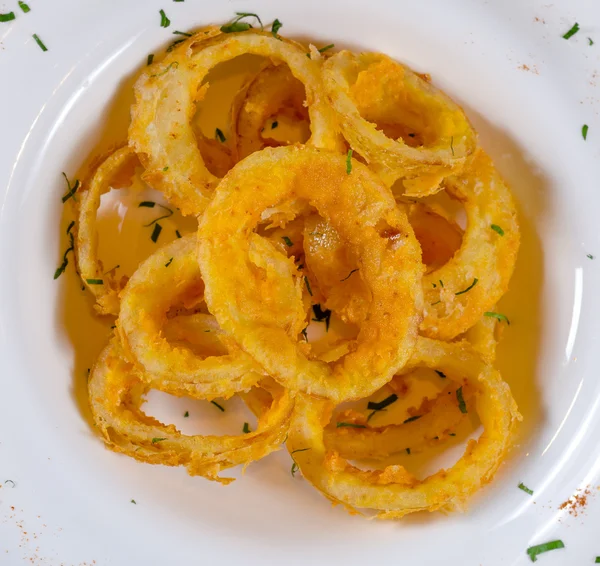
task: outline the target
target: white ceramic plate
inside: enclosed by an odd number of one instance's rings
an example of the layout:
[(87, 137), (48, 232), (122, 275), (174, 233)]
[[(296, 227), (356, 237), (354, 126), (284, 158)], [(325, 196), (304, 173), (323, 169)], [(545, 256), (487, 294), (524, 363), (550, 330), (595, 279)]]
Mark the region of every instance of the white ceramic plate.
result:
[[(0, 26), (0, 396), (0, 564), (164, 565), (169, 564), (376, 564), (513, 565), (529, 563), (527, 547), (560, 538), (566, 547), (538, 557), (541, 565), (590, 564), (600, 552), (600, 500), (595, 502), (600, 471), (599, 278), (600, 133), (598, 75), (600, 68), (600, 6), (588, 0), (472, 0), (405, 2), (394, 0), (305, 0), (301, 2), (184, 0), (28, 1), (31, 11), (25, 15), (14, 0), (1, 1), (0, 13), (15, 11), (17, 19)], [(492, 485), (477, 496), (466, 514), (417, 516), (395, 523), (366, 521), (331, 507), (300, 478), (291, 478), (289, 455), (280, 452), (249, 468), (243, 479), (226, 488), (185, 474), (184, 470), (146, 466), (107, 451), (91, 431), (79, 407), (86, 362), (73, 355), (73, 337), (65, 329), (65, 294), (77, 291), (77, 284), (51, 280), (64, 244), (60, 231), (64, 186), (60, 171), (74, 172), (98, 141), (124, 138), (128, 115), (114, 99), (151, 52), (157, 52), (174, 39), (171, 32), (229, 19), (235, 11), (256, 11), (268, 22), (279, 17), (286, 35), (387, 53), (427, 73), (463, 105), (480, 132), (482, 141), (515, 191), (522, 211), (523, 247), (511, 292), (502, 306), (513, 322), (500, 351), (500, 364), (526, 417), (520, 442)], [(581, 489), (589, 488), (588, 504), (575, 516), (558, 506)], [(567, 41), (561, 37), (577, 20), (581, 31)], [(161, 7), (173, 22), (169, 29), (159, 27)], [(536, 492), (532, 498), (516, 487), (521, 481)], [(31, 37), (34, 32), (47, 45), (44, 53)], [(582, 124), (590, 126), (587, 141), (582, 140)], [(81, 319), (89, 316), (84, 302)]]

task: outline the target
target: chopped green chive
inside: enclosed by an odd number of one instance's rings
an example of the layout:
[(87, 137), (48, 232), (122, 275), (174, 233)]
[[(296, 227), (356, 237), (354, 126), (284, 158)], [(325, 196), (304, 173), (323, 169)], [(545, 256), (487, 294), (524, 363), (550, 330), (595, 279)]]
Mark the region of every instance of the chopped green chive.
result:
[(18, 4), (21, 9), (24, 13), (28, 13), (30, 11), (30, 7), (24, 2), (20, 0), (19, 0)]
[(220, 404), (219, 404), (213, 400), (213, 401), (210, 402), (217, 407), (221, 412), (225, 412), (224, 406), (223, 408)]
[(407, 448), (405, 449), (407, 454), (410, 455), (411, 453), (411, 452), (410, 448)]
[[(295, 474), (299, 468), (292, 455), (293, 464), (292, 463), (291, 472), (292, 476), (295, 476)], [(299, 449), (295, 450), (290, 453), (291, 455), (296, 454), (294, 453), (310, 450), (310, 448), (306, 448), (304, 449)], [(286, 437), (286, 442), (287, 440), (287, 435)]]
[(166, 262), (165, 267), (167, 267), (172, 263), (173, 259), (173, 257), (171, 257), (167, 263)]
[(154, 224), (154, 228), (151, 235), (151, 240), (155, 243), (156, 243), (159, 237), (162, 230), (162, 226), (157, 222)]
[(162, 438), (154, 437), (156, 438), (152, 438), (152, 444), (155, 444), (161, 442), (165, 440), (167, 440), (167, 438)]
[[(61, 265), (55, 270), (54, 277), (55, 281), (65, 270), (69, 263), (68, 256), (69, 252), (74, 252), (74, 238), (73, 234), (71, 230), (75, 224), (75, 221), (71, 221), (65, 233), (69, 236), (69, 246), (66, 250), (63, 255), (63, 261)], [(85, 290), (85, 286), (81, 288)]]
[(599, 556), (595, 558), (595, 563), (600, 563), (600, 556)]
[(434, 370), (435, 372), (440, 378), (444, 379), (446, 378), (446, 374), (443, 372), (438, 370)]
[(10, 12), (5, 14), (0, 14), (0, 22), (8, 22), (16, 19), (14, 12)]
[(521, 482), (522, 483), (519, 483), (517, 487), (523, 491), (530, 495), (532, 495), (534, 494), (533, 490), (530, 489)]
[(189, 411), (186, 411), (183, 416), (186, 418), (190, 417), (189, 416)]
[(449, 433), (449, 436), (454, 437), (456, 436), (456, 433)]
[(335, 47), (335, 44), (330, 44), (318, 49), (319, 54), (320, 53), (322, 53), (326, 51)]
[(150, 201), (142, 201), (138, 206), (138, 208), (142, 207), (153, 208), (156, 206), (158, 206), (163, 209), (166, 213), (156, 218), (147, 224), (144, 224), (144, 227), (149, 227), (155, 224), (159, 221), (163, 219), (167, 218), (173, 215), (173, 210), (161, 204)]
[(396, 394), (392, 394), (381, 401), (377, 402), (369, 401), (367, 407), (368, 410), (377, 411), (381, 411), (398, 400), (398, 396)]
[(466, 404), (464, 400), (462, 389), (462, 386), (456, 390), (456, 395), (458, 403), (459, 408), (461, 412), (461, 413), (465, 414), (468, 412), (467, 409)]
[(584, 124), (582, 128), (582, 136), (584, 140), (584, 142), (587, 138), (587, 136), (589, 128), (587, 124)]
[(246, 422), (245, 421), (243, 428), (243, 433), (245, 433), (246, 434), (251, 432), (249, 426), (250, 425)]
[(312, 296), (313, 295), (308, 278), (305, 276), (304, 275), (304, 279), (307, 290), (308, 291), (310, 296)]
[(316, 304), (311, 306), (314, 314), (313, 321), (318, 322), (325, 322), (326, 330), (327, 332), (329, 329), (331, 316), (332, 312), (328, 309), (323, 310), (320, 304)]
[(153, 208), (156, 206), (156, 203), (152, 201), (143, 201), (138, 204), (138, 208), (142, 207)]
[(594, 42), (590, 37), (586, 38), (588, 39), (588, 42), (590, 46), (594, 44)]
[(440, 301), (442, 300), (439, 300), (433, 303), (431, 303), (431, 306), (434, 306), (442, 302)]
[(443, 289), (444, 288), (444, 284), (442, 280), (439, 280), (440, 285)]
[(161, 17), (161, 21), (160, 26), (164, 28), (165, 28), (169, 27), (171, 23), (169, 19), (163, 9), (162, 8), (159, 12)]
[(281, 21), (277, 19), (275, 19), (272, 24), (271, 29), (271, 33), (275, 38), (280, 39), (278, 35), (279, 30), (282, 26), (283, 25)]
[(478, 283), (478, 279), (476, 278), (475, 277), (471, 285), (465, 289), (459, 292), (456, 292), (455, 295), (457, 295), (457, 296), (468, 292), (469, 291)]
[(215, 139), (217, 139), (222, 143), (226, 142), (226, 138), (223, 133), (219, 128), (216, 128), (215, 133)]
[(284, 241), (287, 247), (291, 247), (293, 246), (293, 242), (291, 240), (288, 236), (283, 236), (282, 238)]
[(177, 230), (175, 230), (176, 237), (179, 239), (182, 238), (182, 237), (179, 231)]
[(135, 500), (133, 499), (132, 498), (130, 502), (133, 504), (137, 504)]
[(422, 415), (418, 415), (410, 417), (403, 421), (403, 424), (406, 424), (417, 420), (421, 418)]
[(259, 23), (262, 31), (264, 27), (260, 18), (257, 14), (252, 13), (236, 12), (236, 16), (238, 17), (227, 23), (221, 26), (220, 31), (224, 33), (242, 32), (247, 30), (253, 27), (252, 25), (246, 22), (242, 22), (241, 20), (247, 17), (254, 17)]
[(358, 268), (350, 271), (350, 273), (343, 279), (339, 281), (342, 282), (343, 282), (349, 279), (352, 274), (360, 270)]
[(147, 60), (147, 64), (148, 66), (152, 64), (154, 59), (154, 54), (152, 53), (148, 55)]
[(75, 195), (80, 186), (79, 180), (77, 179), (76, 179), (74, 184), (72, 187), (69, 180), (66, 174), (64, 172), (62, 173), (66, 181), (68, 189), (68, 191), (62, 198), (62, 202), (64, 203), (72, 197), (75, 197)]
[(308, 342), (307, 329), (308, 328), (304, 328), (301, 332), (302, 335), (305, 341)]
[(595, 257), (591, 254), (587, 254), (587, 256), (585, 257), (587, 257), (591, 260), (595, 259)]
[(181, 40), (177, 40), (170, 44), (166, 50), (168, 54), (169, 53), (177, 46), (185, 41), (184, 39), (179, 39)]
[(278, 121), (273, 121), (271, 125), (271, 129), (274, 129), (278, 127)]
[(488, 317), (495, 318), (500, 321), (506, 322), (508, 326), (509, 324), (510, 326), (510, 322), (508, 318), (504, 315), (500, 313), (492, 312), (486, 312), (485, 311), (484, 316)]
[(338, 422), (337, 424), (336, 422), (336, 428), (348, 427), (353, 428), (368, 428), (366, 427), (368, 426), (355, 423), (342, 422)]
[(103, 284), (103, 280), (101, 279), (86, 279), (86, 283), (90, 285), (101, 285)]
[(504, 236), (504, 230), (499, 226), (495, 224), (491, 224), (490, 226), (492, 230), (493, 230), (499, 234), (500, 236)]
[(450, 147), (452, 154), (453, 157), (455, 154), (453, 144), (453, 137), (452, 135), (450, 142)]
[(179, 31), (175, 31), (174, 30), (173, 35), (179, 35), (187, 37), (192, 37), (192, 34), (190, 33), (183, 32)]
[(12, 484), (12, 488), (14, 488), (16, 487), (16, 483), (13, 480), (9, 479), (5, 481), (4, 484), (5, 486), (8, 483)]
[(576, 22), (562, 37), (567, 40), (569, 39), (579, 31), (579, 24)]
[(532, 562), (536, 561), (538, 555), (552, 550), (564, 548), (565, 547), (564, 543), (560, 540), (555, 540), (542, 544), (530, 547), (526, 551), (530, 558)]
[(351, 174), (352, 168), (352, 158), (353, 150), (349, 149), (347, 154), (346, 163), (346, 171), (348, 175)]
[(165, 69), (159, 73), (158, 73), (151, 75), (151, 78), (161, 76), (165, 74), (172, 68), (178, 68), (179, 64), (176, 60), (168, 65), (166, 69)]

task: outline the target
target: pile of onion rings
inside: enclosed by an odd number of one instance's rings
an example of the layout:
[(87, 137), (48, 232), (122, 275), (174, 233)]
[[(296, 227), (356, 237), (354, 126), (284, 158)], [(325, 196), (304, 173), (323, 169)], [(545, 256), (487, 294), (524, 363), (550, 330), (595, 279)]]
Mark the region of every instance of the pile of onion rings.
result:
[[(520, 416), (510, 390), (494, 366), (500, 332), (510, 321), (494, 307), (509, 288), (520, 238), (514, 200), (461, 108), (422, 75), (382, 54), (321, 51), (252, 26), (227, 25), (199, 30), (142, 70), (135, 84), (128, 140), (105, 159), (74, 194), (78, 220), (68, 227), (83, 284), (93, 295), (95, 313), (111, 319), (112, 336), (90, 372), (88, 391), (95, 428), (109, 448), (147, 463), (186, 467), (189, 473), (227, 484), (220, 471), (254, 462), (285, 446), (293, 458), (292, 475), (301, 475), (331, 501), (354, 513), (372, 512), (377, 518), (399, 518), (412, 512), (463, 509), (469, 497), (492, 478), (505, 457)], [(102, 196), (111, 190), (113, 178), (137, 166), (145, 182), (184, 215), (198, 219), (198, 231), (160, 246), (127, 277), (105, 272), (99, 249), (97, 218)], [(239, 396), (259, 419), (255, 429), (236, 436), (187, 435), (145, 413), (141, 407), (150, 389), (206, 401)], [(262, 56), (265, 60), (232, 95), (226, 136), (218, 127), (214, 140), (194, 127), (193, 116), (206, 99), (212, 69), (242, 55)], [(476, 417), (483, 428), (454, 465), (423, 478), (405, 468), (407, 454), (426, 453), (449, 442)], [(423, 393), (418, 384), (438, 379), (435, 388)], [(403, 463), (389, 462), (404, 453)]]

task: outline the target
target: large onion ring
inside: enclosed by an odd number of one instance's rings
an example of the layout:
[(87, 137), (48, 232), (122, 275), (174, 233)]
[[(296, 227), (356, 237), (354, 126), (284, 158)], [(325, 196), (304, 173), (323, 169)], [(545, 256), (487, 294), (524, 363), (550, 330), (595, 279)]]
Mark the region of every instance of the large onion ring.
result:
[(196, 235), (194, 234), (173, 241), (157, 251), (140, 265), (122, 292), (120, 314), (116, 324), (126, 355), (140, 370), (141, 379), (145, 379), (149, 385), (175, 395), (186, 395), (199, 398), (229, 397), (239, 391), (247, 389), (256, 384), (264, 373), (258, 365), (232, 342), (227, 344), (229, 351), (228, 355), (200, 357), (190, 348), (170, 343), (161, 331), (167, 320), (167, 313), (171, 306), (202, 290), (202, 281), (196, 258)]
[(331, 500), (342, 504), (351, 511), (356, 512), (357, 508), (369, 508), (378, 511), (377, 517), (382, 519), (399, 518), (412, 512), (441, 510), (448, 511), (462, 509), (469, 496), (491, 480), (508, 449), (514, 428), (521, 418), (509, 388), (494, 368), (486, 364), (467, 343), (451, 344), (419, 338), (415, 354), (405, 369), (424, 366), (441, 370), (451, 379), (473, 390), (476, 400), (475, 405), (484, 429), (478, 440), (471, 440), (459, 461), (448, 470), (442, 470), (420, 481), (401, 466), (389, 466), (382, 470), (362, 471), (352, 466), (335, 452), (328, 451), (324, 443), (324, 427), (330, 419), (333, 406), (331, 402), (312, 398), (301, 393), (297, 396), (287, 444), (288, 449), (307, 480)]
[[(444, 94), (411, 70), (382, 54), (364, 53), (356, 55), (348, 51), (341, 51), (323, 63), (323, 80), (328, 99), (337, 113), (342, 133), (349, 143), (384, 180), (390, 186), (398, 179), (402, 179), (408, 196), (423, 196), (437, 192), (444, 177), (461, 172), (467, 158), (477, 148), (477, 138), (461, 108)], [(399, 121), (422, 137), (422, 145), (413, 148), (400, 138), (392, 139), (376, 127), (374, 121), (395, 123)]]
[(308, 143), (316, 147), (334, 149), (340, 148), (342, 141), (337, 129), (335, 116), (322, 92), (320, 64), (307, 57), (303, 49), (291, 41), (274, 37), (270, 34), (251, 30), (241, 33), (221, 34), (207, 39), (201, 32), (177, 47), (161, 61), (150, 66), (143, 71), (135, 86), (136, 102), (132, 109), (132, 121), (129, 131), (130, 144), (138, 154), (146, 169), (145, 180), (153, 187), (164, 192), (168, 199), (181, 209), (182, 214), (200, 214), (206, 206), (218, 179), (208, 171), (198, 148), (190, 122), (195, 110), (195, 97), (208, 72), (217, 65), (246, 53), (261, 55), (286, 63), (295, 77), (304, 84), (312, 134)]
[[(419, 247), (405, 215), (396, 206), (392, 195), (364, 165), (352, 159), (350, 175), (343, 156), (306, 147), (288, 146), (277, 148), (268, 148), (239, 162), (221, 182), (199, 225), (199, 262), (205, 285), (205, 297), (210, 310), (221, 326), (283, 386), (340, 401), (368, 396), (388, 382), (410, 357), (416, 338), (419, 313), (422, 307), (421, 284), (422, 267)], [(310, 360), (299, 345), (299, 336), (302, 326), (292, 325), (275, 314), (281, 306), (272, 295), (269, 281), (293, 280), (262, 260), (259, 265), (262, 238), (253, 233), (265, 209), (295, 198), (306, 199), (335, 229), (342, 240), (354, 253), (360, 269), (360, 275), (372, 294), (369, 314), (361, 328), (351, 352), (333, 364)], [(301, 309), (300, 286), (295, 303)]]
[(289, 392), (279, 387), (268, 388), (268, 381), (261, 385), (271, 392), (272, 404), (259, 416), (257, 430), (240, 436), (219, 436), (185, 435), (179, 432), (174, 425), (165, 425), (141, 411), (142, 398), (149, 388), (147, 381), (120, 354), (120, 347), (113, 342), (102, 352), (91, 373), (89, 384), (89, 401), (96, 427), (102, 436), (107, 447), (147, 463), (173, 466), (184, 465), (190, 475), (198, 475), (223, 483), (230, 483), (234, 479), (218, 477), (220, 471), (240, 464), (247, 465), (280, 448), (284, 440), (293, 406), (293, 398)]
[(84, 184), (80, 201), (77, 234), (77, 259), (79, 273), (83, 283), (96, 299), (95, 310), (100, 314), (110, 314), (117, 315), (119, 311), (119, 301), (118, 294), (121, 289), (121, 282), (114, 280), (112, 274), (103, 274), (103, 265), (98, 256), (98, 248), (97, 215), (101, 200), (101, 196), (110, 190), (110, 183), (119, 171), (137, 159), (134, 152), (128, 147), (124, 147), (115, 151), (98, 167), (89, 183)]

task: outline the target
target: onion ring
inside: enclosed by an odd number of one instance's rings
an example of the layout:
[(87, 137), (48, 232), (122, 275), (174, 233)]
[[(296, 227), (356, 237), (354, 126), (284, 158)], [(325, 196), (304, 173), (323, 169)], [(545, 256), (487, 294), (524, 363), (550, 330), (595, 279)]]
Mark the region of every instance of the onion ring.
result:
[(108, 314), (117, 315), (119, 311), (119, 300), (118, 295), (126, 280), (116, 281), (112, 273), (104, 273), (103, 265), (98, 256), (98, 248), (97, 215), (101, 200), (101, 196), (110, 190), (110, 184), (116, 174), (122, 169), (137, 159), (135, 153), (127, 146), (115, 151), (97, 168), (89, 184), (85, 184), (80, 194), (81, 198), (79, 210), (77, 233), (77, 256), (78, 270), (83, 283), (96, 299), (95, 310), (100, 314), (104, 315)]
[[(114, 341), (102, 352), (91, 373), (89, 384), (89, 401), (96, 428), (100, 432), (107, 447), (147, 463), (174, 466), (184, 465), (190, 475), (199, 475), (211, 480), (226, 484), (234, 480), (218, 476), (220, 471), (240, 464), (245, 466), (280, 448), (284, 440), (293, 406), (293, 398), (289, 392), (278, 387), (271, 388), (272, 403), (259, 418), (256, 430), (240, 436), (209, 436), (181, 434), (174, 425), (165, 425), (141, 411), (142, 398), (149, 388), (147, 381), (120, 354), (120, 347)], [(269, 388), (268, 381), (261, 386)]]
[[(391, 194), (365, 166), (353, 159), (348, 173), (346, 159), (339, 155), (302, 146), (287, 146), (276, 148), (267, 148), (238, 163), (222, 181), (199, 223), (198, 256), (205, 287), (206, 302), (224, 330), (228, 333), (283, 386), (340, 401), (366, 397), (387, 383), (409, 358), (415, 343), (421, 307), (421, 283), (422, 267), (419, 247), (405, 215), (397, 208)], [(304, 283), (300, 277), (289, 277), (298, 272), (292, 261), (281, 257), (291, 264), (288, 270), (266, 262), (262, 256), (265, 240), (253, 232), (266, 208), (293, 198), (306, 199), (336, 230), (342, 240), (354, 253), (360, 268), (360, 275), (372, 294), (369, 312), (350, 353), (332, 365), (309, 359), (305, 353), (310, 346), (299, 347), (298, 339), (305, 321), (281, 317), (282, 308), (302, 310), (301, 293)], [(281, 295), (272, 291), (275, 281), (290, 290), (285, 299), (296, 294), (292, 307), (278, 300)]]
[(328, 498), (353, 512), (357, 512), (357, 508), (369, 508), (377, 511), (377, 518), (385, 519), (398, 518), (413, 512), (442, 510), (447, 511), (462, 509), (469, 496), (491, 480), (509, 447), (512, 434), (516, 424), (521, 418), (509, 388), (494, 368), (486, 364), (467, 343), (449, 344), (420, 337), (414, 354), (406, 369), (423, 366), (440, 369), (452, 380), (473, 390), (476, 399), (475, 407), (480, 417), (484, 430), (478, 441), (470, 440), (462, 457), (452, 468), (440, 471), (420, 481), (401, 466), (389, 466), (382, 470), (360, 471), (335, 453), (325, 447), (323, 426), (329, 421), (333, 407), (331, 402), (312, 398), (301, 393), (297, 395), (287, 446), (304, 477)]
[[(348, 51), (341, 51), (323, 63), (323, 81), (328, 98), (337, 113), (342, 133), (351, 146), (384, 180), (390, 187), (397, 179), (403, 179), (406, 196), (425, 196), (441, 190), (440, 183), (446, 176), (460, 173), (468, 156), (477, 149), (477, 138), (462, 109), (444, 94), (408, 68), (381, 54), (363, 53), (356, 55)], [(392, 138), (378, 128), (374, 122), (395, 125), (399, 120), (406, 133), (422, 143), (417, 147), (412, 147), (395, 131)]]
[(136, 101), (132, 109), (132, 121), (129, 131), (129, 140), (146, 169), (145, 180), (152, 186), (161, 191), (185, 214), (200, 214), (206, 206), (218, 179), (208, 171), (198, 148), (190, 122), (195, 108), (195, 96), (207, 73), (218, 64), (246, 53), (261, 55), (286, 63), (295, 77), (302, 82), (305, 88), (312, 134), (308, 144), (321, 148), (338, 149), (342, 147), (342, 141), (337, 129), (335, 116), (322, 93), (320, 64), (310, 59), (299, 45), (285, 39), (276, 38), (269, 34), (250, 30), (242, 33), (222, 34), (206, 39), (203, 34), (197, 34), (177, 47), (161, 61), (151, 65), (143, 71), (135, 86)]
[(217, 397), (229, 397), (256, 384), (265, 375), (260, 367), (231, 341), (226, 344), (229, 351), (227, 355), (200, 357), (190, 348), (170, 343), (161, 331), (167, 320), (167, 313), (170, 307), (189, 296), (201, 292), (203, 285), (196, 257), (196, 235), (190, 235), (173, 241), (160, 249), (141, 264), (132, 276), (122, 293), (120, 314), (116, 324), (126, 357), (134, 363), (149, 386), (157, 388), (174, 395), (185, 395), (197, 398), (209, 399)]

